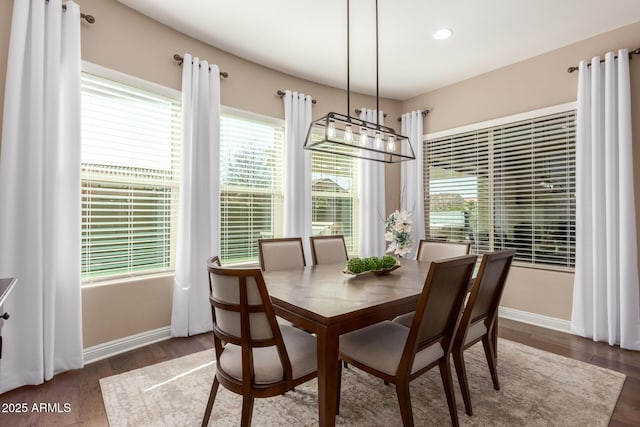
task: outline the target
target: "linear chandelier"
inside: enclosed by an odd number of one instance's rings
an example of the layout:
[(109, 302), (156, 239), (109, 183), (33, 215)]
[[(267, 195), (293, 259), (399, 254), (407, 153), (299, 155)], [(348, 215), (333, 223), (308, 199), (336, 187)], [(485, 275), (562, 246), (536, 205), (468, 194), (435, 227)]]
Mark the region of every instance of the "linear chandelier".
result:
[(376, 111), (377, 117), (374, 123), (350, 116), (350, 0), (347, 0), (347, 115), (331, 112), (325, 116), (312, 122), (309, 128), (305, 142), (304, 148), (309, 150), (388, 163), (394, 163), (416, 159), (412, 148), (408, 137), (399, 134), (392, 128), (380, 124), (379, 93), (378, 36), (378, 0), (375, 1), (376, 32)]

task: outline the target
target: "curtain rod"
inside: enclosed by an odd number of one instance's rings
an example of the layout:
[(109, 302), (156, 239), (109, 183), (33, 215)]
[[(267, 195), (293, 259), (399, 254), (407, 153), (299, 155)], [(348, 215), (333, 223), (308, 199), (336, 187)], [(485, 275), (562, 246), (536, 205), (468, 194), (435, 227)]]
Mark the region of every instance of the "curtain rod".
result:
[[(629, 58), (631, 61), (633, 55), (640, 55), (640, 47), (636, 49), (631, 51), (629, 51), (628, 56), (629, 54)], [(567, 71), (568, 73), (572, 73), (579, 70), (579, 67), (573, 66), (569, 67), (568, 67)], [(605, 61), (605, 60), (601, 58), (600, 63), (606, 62)], [(617, 54), (614, 58), (618, 58)], [(589, 63), (588, 66), (591, 66), (591, 63)]]
[[(425, 117), (430, 113), (430, 111), (429, 109), (425, 109), (421, 111), (422, 116)], [(402, 120), (402, 117), (398, 117), (397, 120), (399, 122), (403, 121)]]
[[(96, 23), (95, 22), (95, 18), (93, 15), (87, 14), (81, 12), (80, 15), (81, 19), (84, 19), (87, 23), (92, 24)], [(63, 4), (62, 6), (62, 10), (66, 12), (67, 8), (66, 4)], [(49, 0), (45, 0), (45, 3), (48, 4), (49, 2)]]
[[(177, 54), (174, 54), (173, 57), (174, 61), (178, 62), (179, 67), (180, 66), (183, 64), (184, 60), (184, 59), (181, 55)], [(226, 78), (230, 77), (229, 76), (228, 72), (226, 72), (220, 71), (220, 76), (226, 79)]]
[[(285, 94), (285, 92), (281, 90), (279, 90), (275, 93), (281, 98), (283, 98)], [(316, 105), (315, 104), (318, 102), (314, 99), (312, 99), (312, 104)]]
[[(360, 115), (361, 111), (360, 109), (355, 109), (354, 112), (358, 115)], [(383, 113), (383, 117), (386, 118), (387, 116), (387, 114), (385, 113)]]

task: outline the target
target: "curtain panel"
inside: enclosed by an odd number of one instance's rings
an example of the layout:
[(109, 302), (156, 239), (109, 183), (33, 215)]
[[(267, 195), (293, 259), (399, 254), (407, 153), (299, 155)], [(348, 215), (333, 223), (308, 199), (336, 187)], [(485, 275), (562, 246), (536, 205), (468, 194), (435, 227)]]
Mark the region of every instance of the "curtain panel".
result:
[(185, 53), (182, 74), (182, 99), (183, 117), (180, 198), (178, 216), (177, 246), (171, 327), (171, 336), (189, 336), (212, 330), (212, 323), (206, 262), (212, 255), (219, 255), (220, 249), (219, 227), (220, 223), (219, 198), (220, 194), (219, 171), (220, 141), (220, 79), (218, 66)]
[[(385, 231), (385, 217), (386, 213), (385, 200), (385, 163), (369, 160), (360, 159), (358, 167), (359, 209), (359, 253), (360, 257), (381, 256), (386, 252)], [(384, 125), (384, 112), (362, 108), (360, 114), (360, 119), (376, 124), (376, 115), (378, 116), (379, 124)]]
[(311, 152), (304, 149), (304, 144), (308, 130), (312, 120), (312, 98), (306, 94), (288, 90), (283, 97), (285, 118), (284, 191), (284, 237), (302, 237), (306, 261), (312, 260), (309, 244), (309, 237), (312, 231), (312, 177)]
[[(413, 222), (411, 230), (411, 236), (414, 244), (411, 252), (405, 256), (409, 258), (415, 258), (417, 249), (418, 242), (425, 238), (424, 210), (423, 151), (423, 118), (422, 111), (419, 110), (407, 113), (404, 113), (401, 117), (401, 134), (408, 137), (415, 154), (415, 160), (401, 163), (401, 210), (407, 211), (410, 215)], [(408, 146), (403, 145), (403, 154), (410, 155)]]
[(572, 331), (579, 335), (621, 346), (626, 349), (640, 350), (640, 308), (632, 152), (630, 83), (628, 51), (619, 50), (617, 60), (612, 52), (607, 53), (604, 62), (600, 64), (600, 57), (591, 58), (591, 68), (585, 60), (579, 64), (578, 100), (576, 131), (576, 261), (572, 316)]
[(17, 277), (18, 283), (4, 306), (11, 317), (2, 330), (4, 340), (0, 381), (0, 393), (27, 384), (39, 384), (52, 378), (55, 373), (83, 367), (80, 274), (81, 252), (80, 149), (80, 12), (77, 4), (66, 1), (66, 13), (62, 9), (61, 0), (14, 1), (9, 47), (0, 160), (0, 277)]

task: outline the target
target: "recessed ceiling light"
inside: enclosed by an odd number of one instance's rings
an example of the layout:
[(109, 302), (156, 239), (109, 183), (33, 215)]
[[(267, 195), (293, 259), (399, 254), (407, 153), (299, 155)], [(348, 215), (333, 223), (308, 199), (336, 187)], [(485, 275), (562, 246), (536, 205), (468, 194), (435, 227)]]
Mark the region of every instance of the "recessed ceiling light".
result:
[(453, 33), (452, 29), (446, 28), (441, 28), (434, 33), (433, 37), (437, 40), (443, 40), (449, 38)]

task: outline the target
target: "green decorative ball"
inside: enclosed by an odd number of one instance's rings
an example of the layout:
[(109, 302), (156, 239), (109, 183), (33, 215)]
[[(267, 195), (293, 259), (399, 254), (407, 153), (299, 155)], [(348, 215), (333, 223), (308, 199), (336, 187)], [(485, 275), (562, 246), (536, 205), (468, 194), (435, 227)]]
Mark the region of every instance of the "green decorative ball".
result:
[(388, 255), (386, 255), (381, 258), (382, 266), (382, 268), (391, 268), (395, 266), (397, 262), (396, 258), (393, 258), (395, 257)]
[(371, 257), (364, 259), (364, 261), (365, 271), (372, 271), (377, 269), (377, 258), (375, 257)]
[(348, 261), (346, 265), (348, 271), (349, 271), (356, 274), (361, 273), (365, 271), (365, 264), (361, 258), (356, 257), (349, 260)]

